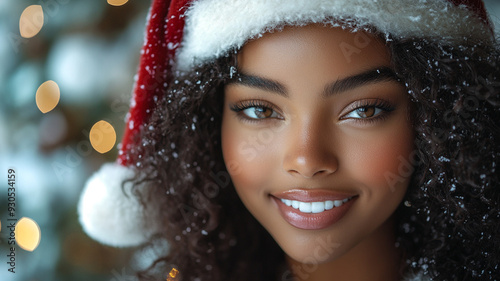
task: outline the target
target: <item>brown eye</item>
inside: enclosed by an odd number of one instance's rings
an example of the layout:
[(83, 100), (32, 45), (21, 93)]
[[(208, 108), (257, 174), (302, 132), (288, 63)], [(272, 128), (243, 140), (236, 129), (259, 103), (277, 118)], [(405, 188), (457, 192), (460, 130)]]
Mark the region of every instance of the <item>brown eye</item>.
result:
[(273, 112), (273, 110), (269, 108), (263, 108), (255, 107), (255, 115), (260, 118), (268, 118), (272, 116)]
[(364, 121), (369, 122), (376, 120), (385, 116), (390, 112), (396, 109), (392, 104), (384, 100), (378, 99), (372, 100), (362, 100), (351, 103), (349, 106), (350, 111), (346, 114), (339, 118), (342, 120), (349, 119), (357, 119), (357, 121)]
[(373, 107), (362, 107), (364, 108), (360, 108), (356, 109), (356, 113), (362, 118), (366, 118), (373, 117), (375, 113), (375, 108)]
[(367, 119), (378, 116), (379, 115), (385, 111), (387, 111), (380, 107), (376, 106), (362, 106), (364, 107), (359, 107), (353, 110), (344, 117), (346, 119), (350, 118), (355, 119)]
[(238, 104), (231, 105), (230, 109), (237, 113), (237, 116), (242, 118), (248, 121), (259, 121), (269, 119), (283, 119), (282, 117), (274, 107), (273, 105), (269, 105), (268, 103), (260, 101), (245, 101)]
[(250, 106), (245, 109), (241, 110), (242, 113), (248, 117), (246, 118), (255, 119), (259, 119), (278, 118), (279, 114), (272, 109), (272, 108), (260, 106)]

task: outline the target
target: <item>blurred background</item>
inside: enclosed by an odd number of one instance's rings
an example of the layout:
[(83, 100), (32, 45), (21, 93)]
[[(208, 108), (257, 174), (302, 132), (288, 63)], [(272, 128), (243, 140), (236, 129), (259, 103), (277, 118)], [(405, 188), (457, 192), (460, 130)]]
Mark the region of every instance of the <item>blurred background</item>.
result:
[[(112, 6), (105, 0), (0, 0), (0, 98), (0, 220), (2, 224), (0, 235), (0, 280), (106, 280), (127, 281), (133, 271), (128, 262), (132, 254), (131, 249), (118, 249), (100, 245), (84, 234), (78, 221), (76, 206), (85, 180), (105, 162), (115, 161), (117, 153), (116, 145), (110, 152), (102, 154), (95, 151), (89, 141), (89, 133), (93, 125), (100, 120), (106, 120), (115, 128), (118, 142), (122, 134), (143, 38), (143, 32), (150, 1), (131, 0), (120, 6)], [(39, 246), (32, 252), (16, 248), (16, 274), (8, 272), (9, 237), (7, 205), (7, 170), (12, 167), (16, 173), (16, 218), (28, 217), (37, 222), (41, 230), (41, 240)], [(22, 38), (19, 23), (23, 12), (29, 5), (40, 5), (43, 9), (43, 29), (33, 38)], [(60, 88), (60, 101), (53, 110), (44, 115), (38, 108), (34, 98), (38, 88), (46, 80), (54, 80)], [(26, 31), (32, 31), (36, 27), (28, 26)]]
[[(124, 119), (128, 109), (134, 75), (137, 67), (147, 12), (150, 4), (150, 0), (116, 0), (113, 6), (105, 0), (0, 0), (0, 99), (0, 220), (2, 227), (0, 234), (0, 280), (104, 280), (123, 281), (132, 280), (129, 276), (134, 272), (128, 261), (133, 257), (133, 249), (119, 249), (103, 246), (84, 235), (78, 221), (76, 205), (85, 180), (104, 163), (114, 161), (117, 154), (116, 146), (109, 152), (102, 154), (95, 151), (89, 142), (89, 133), (93, 125), (100, 120), (106, 120), (115, 128), (118, 143), (123, 133)], [(16, 249), (16, 274), (8, 272), (9, 237), (8, 220), (7, 172), (11, 167), (16, 173), (16, 218), (28, 217), (37, 222), (41, 230), (41, 242), (33, 252)], [(22, 13), (29, 5), (39, 5), (44, 9), (43, 29), (32, 38), (21, 37), (19, 24)], [(60, 100), (56, 107), (47, 114), (42, 114), (35, 101), (35, 94), (40, 85), (48, 80), (54, 80), (60, 88)], [(500, 0), (484, 1), (496, 28), (500, 30)]]

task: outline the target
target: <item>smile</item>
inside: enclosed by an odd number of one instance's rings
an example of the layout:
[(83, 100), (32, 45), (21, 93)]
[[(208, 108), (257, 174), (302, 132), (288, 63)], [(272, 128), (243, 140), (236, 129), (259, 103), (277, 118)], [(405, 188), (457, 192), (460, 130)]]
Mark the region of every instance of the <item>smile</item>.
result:
[(359, 196), (357, 194), (337, 192), (329, 189), (307, 189), (299, 188), (270, 194), (277, 206), (277, 208), (283, 219), (289, 224), (297, 228), (307, 230), (317, 230), (326, 228), (335, 224), (347, 214)]
[(285, 205), (293, 208), (298, 210), (303, 213), (319, 213), (341, 206), (348, 201), (354, 197), (350, 197), (342, 200), (329, 200), (321, 202), (303, 202), (295, 200), (284, 199), (280, 199)]

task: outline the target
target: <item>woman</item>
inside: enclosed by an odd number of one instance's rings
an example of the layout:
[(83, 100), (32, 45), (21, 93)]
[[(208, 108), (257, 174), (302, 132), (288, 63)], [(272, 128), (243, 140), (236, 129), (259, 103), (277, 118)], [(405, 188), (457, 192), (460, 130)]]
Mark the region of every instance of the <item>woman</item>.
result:
[[(88, 234), (102, 242), (113, 245), (137, 245), (148, 241), (167, 240), (170, 246), (148, 270), (137, 275), (144, 279), (164, 277), (174, 265), (183, 280), (418, 280), (494, 280), (498, 278), (499, 244), (498, 234), (499, 210), (498, 174), (495, 170), (500, 131), (495, 121), (498, 117), (499, 55), (482, 3), (475, 1), (417, 1), (224, 1), (200, 0), (187, 4), (182, 1), (169, 4), (159, 1), (153, 3), (137, 84), (118, 165), (107, 165), (88, 182), (80, 206), (81, 221)], [(104, 230), (97, 216), (146, 219), (140, 230), (123, 229)], [(92, 195), (103, 183), (117, 198), (109, 196), (98, 205)], [(121, 198), (121, 182), (115, 177), (125, 180), (125, 191), (134, 193), (139, 203)], [(110, 216), (101, 213), (110, 209), (109, 204), (116, 204)]]

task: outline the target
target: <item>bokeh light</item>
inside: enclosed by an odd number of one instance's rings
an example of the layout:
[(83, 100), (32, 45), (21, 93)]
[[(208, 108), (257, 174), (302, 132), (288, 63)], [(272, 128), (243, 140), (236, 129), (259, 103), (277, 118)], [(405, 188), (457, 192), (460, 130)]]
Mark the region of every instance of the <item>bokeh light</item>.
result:
[(19, 27), (21, 36), (25, 38), (31, 38), (38, 34), (42, 28), (44, 23), (44, 17), (43, 10), (42, 6), (38, 5), (29, 6), (22, 12), (19, 23)]
[(112, 5), (113, 6), (121, 6), (127, 3), (129, 1), (127, 0), (107, 0), (108, 4)]
[(23, 217), (16, 223), (15, 228), (15, 239), (18, 245), (23, 249), (31, 252), (35, 250), (38, 246), (40, 242), (41, 238), (41, 232), (40, 228), (37, 223), (33, 220), (27, 217)]
[(116, 134), (115, 130), (111, 124), (103, 120), (101, 120), (93, 125), (90, 132), (90, 136), (89, 136), (91, 144), (94, 149), (100, 153), (105, 153), (111, 150), (114, 146), (116, 142)]
[(37, 106), (42, 113), (46, 113), (50, 111), (56, 107), (59, 101), (60, 97), (60, 92), (59, 87), (56, 82), (50, 80), (43, 83), (38, 89), (36, 93), (36, 102)]
[(167, 278), (167, 281), (173, 281), (177, 280), (176, 277), (179, 272), (176, 268), (173, 268), (170, 272)]
[[(35, 246), (23, 245), (23, 219), (18, 226), (18, 235), (15, 275), (8, 271), (7, 257), (0, 259), (0, 280), (76, 280), (110, 281), (123, 267), (129, 276), (132, 270), (128, 262), (134, 249), (113, 248), (102, 246), (84, 233), (78, 221), (77, 204), (82, 189), (91, 172), (104, 163), (114, 159), (113, 149), (105, 154), (95, 153), (89, 141), (90, 128), (100, 119), (111, 123), (118, 134), (124, 130), (124, 117), (128, 110), (130, 95), (142, 45), (145, 23), (150, 1), (129, 1), (120, 7), (115, 7), (102, 0), (76, 1), (60, 0), (52, 1), (0, 0), (0, 33), (5, 35), (0, 44), (0, 169), (15, 168), (19, 176), (16, 194), (16, 218), (28, 217), (35, 220), (43, 234), (43, 238), (32, 252), (26, 250)], [(8, 254), (9, 216), (7, 205), (7, 180), (0, 187), (6, 193), (0, 197), (1, 242), (0, 252)], [(42, 87), (42, 83), (49, 80), (53, 80)], [(11, 228), (15, 239), (15, 226)], [(75, 234), (79, 239), (70, 239)], [(49, 98), (53, 92), (56, 98)]]

